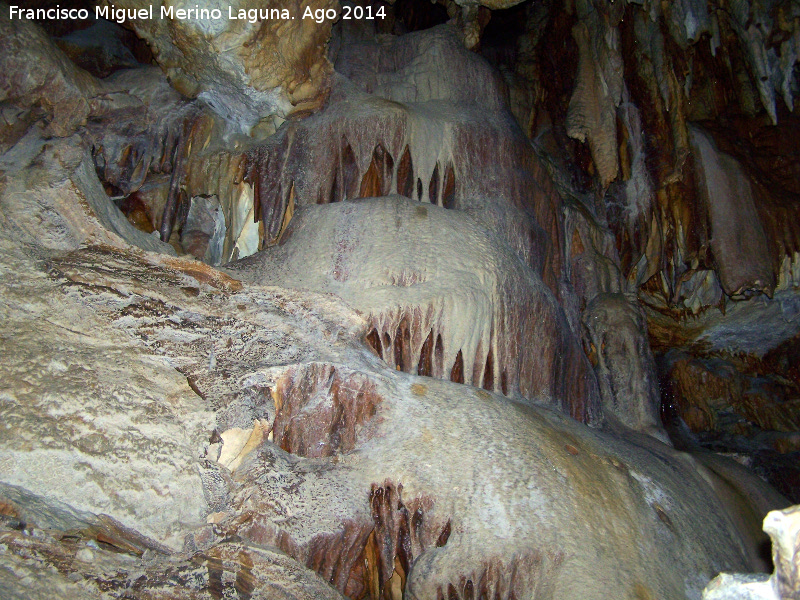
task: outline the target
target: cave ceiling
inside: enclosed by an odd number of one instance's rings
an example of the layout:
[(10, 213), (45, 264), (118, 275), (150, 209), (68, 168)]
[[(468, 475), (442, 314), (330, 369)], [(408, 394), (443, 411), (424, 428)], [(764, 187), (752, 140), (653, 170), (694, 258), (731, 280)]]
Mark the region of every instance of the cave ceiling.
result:
[(800, 597), (800, 508), (800, 455), (800, 3), (796, 0), (406, 0), (54, 1), (33, 0), (0, 8), (0, 598), (471, 600), (699, 599)]

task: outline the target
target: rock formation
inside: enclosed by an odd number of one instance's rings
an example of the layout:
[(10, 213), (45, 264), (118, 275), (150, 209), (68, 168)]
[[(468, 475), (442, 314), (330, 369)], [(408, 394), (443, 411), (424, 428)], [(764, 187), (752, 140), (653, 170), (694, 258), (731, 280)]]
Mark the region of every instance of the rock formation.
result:
[[(0, 6), (0, 598), (257, 598), (407, 600), (549, 599), (782, 597), (797, 596), (797, 508), (766, 514), (800, 500), (800, 328), (796, 64), (800, 51), (800, 10), (796, 2), (504, 1), (292, 2), (154, 2), (154, 19), (132, 16), (145, 2), (99, 3), (104, 20), (30, 20)], [(301, 19), (305, 11), (335, 11), (336, 18)], [(359, 8), (381, 18), (345, 18)], [(773, 557), (761, 551), (770, 535)]]
[[(424, 376), (448, 379), (508, 395), (549, 401), (581, 420), (593, 420), (600, 410), (594, 374), (552, 293), (531, 269), (522, 263), (499, 239), (483, 229), (470, 215), (396, 196), (299, 209), (279, 245), (229, 267), (233, 275), (256, 283), (334, 293), (366, 316), (371, 326), (366, 339), (379, 356), (396, 369)], [(449, 251), (457, 240), (461, 251), (454, 257)]]
[[(266, 4), (250, 0), (234, 1), (224, 5), (208, 4), (186, 5), (163, 2), (151, 4), (140, 0), (124, 0), (113, 3), (105, 2), (104, 6), (112, 11), (157, 10), (153, 18), (129, 20), (132, 27), (150, 46), (156, 59), (175, 88), (184, 95), (198, 98), (232, 128), (247, 133), (273, 116), (284, 118), (292, 114), (318, 108), (323, 102), (331, 67), (325, 55), (325, 45), (330, 34), (331, 20), (301, 19), (306, 9), (313, 11), (336, 8), (332, 1), (282, 3), (274, 2)], [(293, 19), (280, 15), (282, 9), (298, 18)], [(220, 13), (218, 18), (209, 12), (215, 9)]]
[(703, 593), (703, 600), (722, 600), (735, 598), (773, 600), (797, 598), (800, 594), (800, 506), (793, 506), (781, 511), (771, 511), (764, 520), (764, 531), (768, 533), (772, 542), (773, 563), (775, 567), (773, 574), (768, 576), (723, 573), (712, 581)]

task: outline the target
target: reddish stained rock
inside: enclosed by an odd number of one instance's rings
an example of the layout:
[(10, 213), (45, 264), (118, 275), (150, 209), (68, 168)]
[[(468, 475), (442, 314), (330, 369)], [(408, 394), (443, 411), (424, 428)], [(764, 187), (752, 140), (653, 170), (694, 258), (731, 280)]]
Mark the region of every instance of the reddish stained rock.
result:
[(309, 458), (328, 457), (353, 450), (358, 445), (369, 439), (370, 431), (369, 423), (376, 414), (381, 398), (375, 393), (374, 384), (354, 373), (343, 379), (333, 367), (315, 366), (298, 372), (290, 370), (278, 380), (275, 392), (281, 403), (276, 412), (273, 428), (273, 438), (276, 444), (288, 452)]
[[(258, 543), (276, 544), (298, 560), (309, 565), (352, 597), (392, 597), (395, 583), (409, 598), (464, 597), (483, 589), (501, 599), (520, 597), (531, 591), (565, 597), (579, 585), (581, 597), (607, 597), (610, 587), (637, 583), (615, 581), (604, 581), (602, 595), (592, 596), (603, 568), (596, 568), (591, 578), (584, 580), (583, 552), (597, 535), (604, 546), (630, 532), (640, 543), (651, 539), (656, 546), (646, 552), (667, 553), (671, 560), (691, 560), (684, 553), (697, 551), (699, 538), (693, 533), (701, 523), (688, 522), (679, 497), (703, 495), (704, 486), (690, 463), (672, 462), (675, 452), (658, 443), (637, 438), (637, 451), (629, 454), (621, 441), (612, 441), (550, 411), (517, 406), (482, 391), (449, 397), (450, 392), (469, 389), (436, 380), (423, 380), (388, 370), (370, 377), (379, 396), (377, 434), (358, 442), (355, 451), (323, 459), (307, 459), (289, 455), (268, 444), (249, 456), (236, 472), (230, 509), (238, 515), (219, 524), (224, 531)], [(464, 466), (487, 460), (503, 470), (529, 458), (517, 456), (521, 450), (546, 455), (536, 476), (525, 485), (507, 486), (488, 474), (476, 480), (463, 479)], [(629, 565), (659, 593), (673, 585), (657, 559), (660, 576), (645, 575), (650, 560), (633, 550), (639, 544), (620, 545), (612, 561)], [(502, 438), (479, 435), (468, 441), (453, 433), (453, 427), (473, 430), (477, 413), (495, 424), (508, 409), (515, 415)], [(596, 519), (580, 526), (582, 533), (574, 544), (553, 521), (568, 517), (575, 502)], [(701, 525), (718, 536), (719, 513), (711, 512)], [(309, 383), (318, 379), (315, 368), (294, 372), (293, 379), (309, 377)], [(596, 502), (579, 501), (582, 486), (593, 489)], [(521, 510), (539, 524), (532, 528), (514, 517)], [(683, 569), (678, 587), (666, 596), (685, 594)], [(415, 428), (396, 427), (397, 418), (415, 421)], [(469, 497), (477, 487), (490, 495), (476, 501)], [(622, 522), (637, 523), (637, 534), (622, 526)], [(488, 534), (479, 545), (474, 537), (479, 530)], [(681, 548), (676, 555), (669, 549), (675, 539)], [(535, 436), (530, 436), (530, 424), (537, 423)], [(515, 438), (517, 426), (526, 441)], [(620, 477), (630, 485), (617, 488)], [(593, 565), (597, 567), (598, 555), (592, 552)], [(648, 502), (637, 501), (640, 490)], [(522, 542), (533, 534), (536, 543)], [(540, 513), (540, 500), (549, 506)], [(716, 480), (710, 472), (703, 470), (704, 476)], [(672, 466), (662, 472), (662, 461)]]
[[(335, 78), (329, 106), (321, 113), (303, 121), (288, 124), (269, 141), (248, 152), (244, 178), (254, 187), (257, 218), (263, 220), (267, 246), (279, 240), (291, 194), (297, 207), (396, 192), (418, 201), (450, 208), (485, 212), (485, 222), (498, 231), (518, 254), (535, 269), (558, 296), (562, 265), (559, 202), (547, 173), (505, 107), (501, 84), (487, 63), (461, 46), (452, 28), (443, 26), (403, 37), (402, 42), (391, 39), (357, 45), (339, 55), (336, 68), (350, 79)], [(442, 75), (455, 70), (462, 74), (457, 80)], [(480, 107), (474, 104), (475, 97), (483, 98)]]
[[(299, 287), (309, 290), (335, 293), (364, 314), (371, 325), (367, 339), (374, 349), (392, 368), (478, 386), (531, 400), (552, 403), (581, 421), (593, 421), (600, 418), (597, 383), (578, 342), (554, 296), (531, 269), (519, 261), (498, 238), (467, 213), (419, 203), (397, 196), (301, 208), (290, 225), (291, 235), (285, 243), (227, 266), (225, 270), (237, 277), (262, 284)], [(456, 244), (460, 251), (453, 253), (451, 244)]]

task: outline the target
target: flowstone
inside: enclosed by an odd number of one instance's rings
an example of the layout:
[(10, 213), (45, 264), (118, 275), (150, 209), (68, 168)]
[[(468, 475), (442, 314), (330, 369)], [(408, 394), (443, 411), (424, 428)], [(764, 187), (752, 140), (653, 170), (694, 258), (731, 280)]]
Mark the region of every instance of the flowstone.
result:
[[(201, 404), (217, 412), (216, 434), (209, 423), (200, 457), (188, 448), (178, 454), (199, 461), (209, 526), (196, 528), (184, 543), (183, 553), (210, 555), (223, 549), (225, 539), (275, 547), (315, 571), (349, 597), (361, 597), (370, 590), (404, 590), (405, 597), (422, 600), (448, 594), (462, 599), (481, 592), (502, 598), (603, 598), (642, 592), (665, 598), (697, 598), (706, 582), (720, 570), (745, 570), (754, 564), (726, 507), (744, 501), (748, 486), (721, 501), (709, 483), (720, 479), (689, 457), (645, 436), (619, 431), (615, 437), (592, 430), (550, 409), (523, 405), (481, 389), (399, 372), (383, 364), (362, 342), (369, 323), (333, 296), (244, 284), (198, 263), (96, 246), (50, 259), (49, 275), (28, 262), (27, 296), (59, 299), (64, 311), (93, 310), (96, 331), (118, 331), (120, 349), (128, 348), (123, 365), (150, 364), (158, 355), (181, 372)], [(107, 513), (135, 531), (147, 527), (146, 518), (111, 504)], [(242, 445), (232, 430), (255, 426), (262, 432)], [(237, 463), (217, 464), (227, 443), (236, 443)], [(77, 562), (83, 582), (98, 581), (98, 573)], [(179, 408), (183, 420), (205, 413), (186, 406)], [(66, 441), (63, 452), (74, 456), (80, 441)], [(12, 309), (6, 327), (26, 317)], [(16, 557), (21, 551), (10, 540), (6, 545)], [(140, 384), (157, 394), (153, 381)], [(184, 506), (176, 498), (165, 506)]]
[(368, 344), (393, 368), (415, 374), (448, 379), (512, 396), (554, 404), (581, 421), (597, 421), (600, 416), (596, 379), (554, 296), (533, 270), (522, 262), (498, 235), (486, 229), (472, 215), (395, 196), (299, 208), (278, 246), (228, 266), (229, 273), (255, 283), (337, 294), (364, 315), (369, 323)]
[[(560, 201), (545, 170), (506, 107), (502, 83), (487, 61), (463, 48), (450, 24), (401, 37), (387, 36), (351, 41), (338, 54), (329, 103), (323, 111), (302, 121), (286, 123), (274, 136), (246, 152), (243, 179), (252, 185), (255, 217), (264, 223), (263, 245), (275, 244), (289, 222), (295, 208), (352, 199), (396, 194), (449, 209), (473, 211), (537, 272), (558, 297), (563, 276)], [(455, 71), (461, 75), (455, 79), (448, 76)]]

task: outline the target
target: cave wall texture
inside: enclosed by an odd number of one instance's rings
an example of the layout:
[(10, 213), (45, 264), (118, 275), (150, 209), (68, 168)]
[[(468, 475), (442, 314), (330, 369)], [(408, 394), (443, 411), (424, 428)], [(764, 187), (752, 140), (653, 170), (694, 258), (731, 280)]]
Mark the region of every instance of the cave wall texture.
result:
[[(0, 598), (522, 600), (800, 598), (800, 508), (800, 458), (800, 3), (796, 0), (394, 0), (199, 0), (33, 1), (0, 8)], [(87, 19), (36, 15), (53, 8), (87, 10)]]

